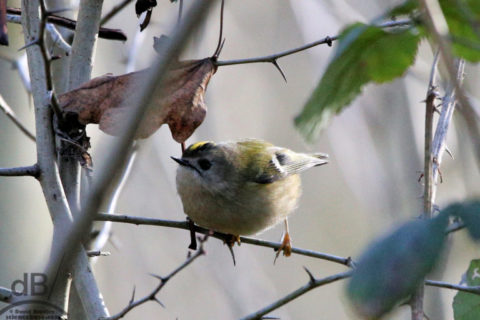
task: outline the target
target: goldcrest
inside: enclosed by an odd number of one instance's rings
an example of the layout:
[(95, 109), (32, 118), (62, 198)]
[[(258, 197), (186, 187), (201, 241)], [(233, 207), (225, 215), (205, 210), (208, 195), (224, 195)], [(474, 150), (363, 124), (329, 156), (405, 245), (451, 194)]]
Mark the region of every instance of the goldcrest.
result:
[(298, 199), (301, 193), (301, 183), (299, 173), (312, 167), (327, 164), (328, 155), (319, 153), (310, 154), (298, 153), (285, 148), (278, 147), (264, 141), (253, 139), (237, 141), (216, 143), (208, 141), (195, 143), (187, 148), (183, 153), (182, 158), (171, 158), (179, 164), (176, 177), (177, 189), (183, 204), (184, 211), (197, 225), (212, 230), (236, 236), (254, 234), (273, 226), (284, 219), (296, 208)]

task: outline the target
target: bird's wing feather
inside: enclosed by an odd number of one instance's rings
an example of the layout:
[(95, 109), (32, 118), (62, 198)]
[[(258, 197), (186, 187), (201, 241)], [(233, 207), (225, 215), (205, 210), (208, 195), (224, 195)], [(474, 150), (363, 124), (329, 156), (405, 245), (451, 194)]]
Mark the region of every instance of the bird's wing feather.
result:
[(323, 154), (308, 154), (296, 153), (287, 149), (276, 147), (263, 141), (249, 140), (246, 144), (239, 143), (239, 148), (247, 148), (239, 153), (245, 158), (240, 162), (245, 165), (242, 170), (248, 181), (255, 182), (261, 184), (268, 184), (284, 178), (290, 175), (296, 174), (315, 166), (327, 163), (327, 155)]

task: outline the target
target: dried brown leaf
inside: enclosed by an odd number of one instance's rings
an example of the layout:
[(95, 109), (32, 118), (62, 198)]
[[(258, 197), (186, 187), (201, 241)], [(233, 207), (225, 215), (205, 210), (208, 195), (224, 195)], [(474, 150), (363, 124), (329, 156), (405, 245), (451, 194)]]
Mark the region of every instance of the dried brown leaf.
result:
[[(162, 91), (153, 102), (153, 106), (148, 111), (137, 132), (136, 138), (146, 138), (155, 132), (162, 124), (167, 123), (175, 140), (181, 143), (187, 139), (204, 120), (206, 113), (206, 106), (204, 100), (205, 93), (209, 80), (217, 69), (209, 57), (205, 59), (176, 62), (169, 72), (165, 80), (165, 85)], [(108, 134), (119, 135), (124, 127), (131, 110), (135, 105), (136, 100), (148, 75), (147, 70), (135, 72), (118, 76), (106, 75), (92, 79), (79, 88), (66, 93), (59, 97), (60, 105), (68, 117), (77, 117), (78, 122), (84, 125), (89, 124), (99, 124), (100, 129)]]
[(6, 9), (6, 0), (0, 0), (0, 45), (3, 45), (8, 46), (8, 39), (7, 28)]

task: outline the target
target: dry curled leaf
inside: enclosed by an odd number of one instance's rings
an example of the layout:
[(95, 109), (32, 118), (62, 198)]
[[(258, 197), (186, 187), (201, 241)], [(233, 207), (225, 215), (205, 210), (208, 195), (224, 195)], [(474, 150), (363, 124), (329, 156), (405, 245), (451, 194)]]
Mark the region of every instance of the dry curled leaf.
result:
[[(216, 71), (216, 67), (210, 58), (176, 62), (169, 71), (165, 81), (165, 85), (161, 93), (157, 95), (139, 127), (135, 138), (147, 138), (157, 130), (162, 124), (167, 123), (175, 140), (180, 143), (184, 142), (204, 120), (206, 113), (206, 107), (204, 97), (209, 80)], [(76, 89), (59, 96), (60, 105), (68, 118), (76, 117), (78, 122), (83, 125), (92, 124), (99, 124), (100, 129), (108, 134), (119, 135), (124, 127), (131, 110), (135, 105), (142, 87), (148, 76), (147, 69), (137, 72), (116, 76), (107, 74), (93, 79)]]
[(6, 15), (6, 0), (0, 0), (0, 45), (3, 45), (8, 46), (7, 22)]

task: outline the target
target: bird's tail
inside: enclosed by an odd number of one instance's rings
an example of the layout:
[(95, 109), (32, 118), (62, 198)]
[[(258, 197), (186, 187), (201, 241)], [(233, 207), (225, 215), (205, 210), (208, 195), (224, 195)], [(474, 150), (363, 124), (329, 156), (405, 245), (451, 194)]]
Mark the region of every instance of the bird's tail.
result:
[(323, 165), (328, 163), (329, 155), (324, 153), (312, 153), (314, 154), (310, 154), (310, 156), (317, 159), (315, 166), (318, 166)]

